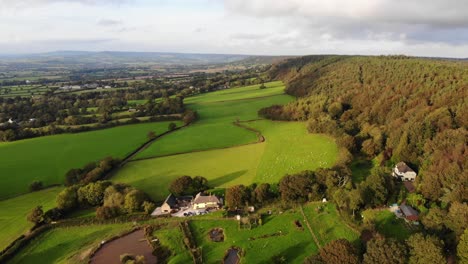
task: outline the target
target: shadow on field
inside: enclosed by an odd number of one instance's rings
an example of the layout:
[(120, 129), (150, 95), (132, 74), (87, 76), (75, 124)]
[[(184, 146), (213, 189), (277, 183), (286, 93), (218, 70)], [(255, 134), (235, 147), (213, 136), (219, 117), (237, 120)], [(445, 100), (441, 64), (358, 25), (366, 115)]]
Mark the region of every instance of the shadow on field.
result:
[(260, 264), (269, 264), (276, 261), (280, 264), (279, 258), (283, 257), (285, 261), (284, 263), (291, 263), (296, 262), (300, 263), (303, 262), (303, 259), (299, 259), (305, 247), (306, 248), (308, 244), (309, 243), (303, 242), (290, 247), (289, 247), (275, 255), (277, 259), (263, 262)]
[(240, 177), (246, 173), (248, 171), (246, 170), (240, 170), (242, 171), (238, 171), (231, 173), (225, 175), (215, 179), (210, 182), (210, 183), (213, 187), (220, 186), (224, 184), (234, 180)]

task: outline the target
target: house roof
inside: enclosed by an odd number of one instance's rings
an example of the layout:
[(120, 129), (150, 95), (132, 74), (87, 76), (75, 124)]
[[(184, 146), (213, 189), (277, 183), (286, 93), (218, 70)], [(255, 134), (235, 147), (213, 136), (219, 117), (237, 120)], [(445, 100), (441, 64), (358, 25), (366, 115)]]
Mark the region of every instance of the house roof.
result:
[(403, 213), (406, 217), (417, 216), (418, 216), (418, 212), (410, 206), (406, 205), (401, 205), (400, 208)]
[(194, 204), (209, 203), (220, 203), (220, 201), (217, 196), (212, 195), (206, 196), (202, 195), (202, 193), (198, 193), (193, 201)]
[(396, 168), (397, 168), (399, 172), (403, 173), (410, 172), (414, 172), (414, 170), (413, 170), (404, 162), (400, 162), (396, 164)]
[(177, 203), (176, 197), (175, 197), (172, 193), (168, 195), (164, 202), (164, 204), (168, 204), (170, 207), (174, 207)]

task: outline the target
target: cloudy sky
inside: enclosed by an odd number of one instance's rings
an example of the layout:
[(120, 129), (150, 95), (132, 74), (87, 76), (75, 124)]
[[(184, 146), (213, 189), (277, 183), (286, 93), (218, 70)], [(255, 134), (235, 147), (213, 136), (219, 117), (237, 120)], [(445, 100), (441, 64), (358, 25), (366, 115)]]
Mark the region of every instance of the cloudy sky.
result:
[(312, 54), (403, 54), (423, 56), (468, 57), (468, 0), (184, 0), (0, 0), (0, 54), (15, 53), (31, 53), (61, 50), (82, 50), (99, 51), (108, 50), (251, 54), (293, 55)]

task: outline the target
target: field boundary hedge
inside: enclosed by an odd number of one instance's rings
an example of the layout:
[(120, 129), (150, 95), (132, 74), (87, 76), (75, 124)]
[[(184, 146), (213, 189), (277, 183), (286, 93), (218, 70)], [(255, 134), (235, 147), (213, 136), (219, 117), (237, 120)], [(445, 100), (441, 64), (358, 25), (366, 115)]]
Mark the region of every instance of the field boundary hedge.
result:
[[(198, 149), (189, 151), (179, 152), (163, 155), (133, 159), (126, 162), (133, 162), (153, 159), (179, 155), (192, 153), (196, 153), (215, 150), (219, 150), (232, 148), (245, 146), (262, 143), (266, 141), (265, 137), (262, 135), (260, 131), (244, 125), (243, 125), (239, 123), (248, 122), (263, 120), (265, 119), (253, 119), (255, 120), (243, 121), (236, 121), (232, 122), (233, 125), (247, 130), (253, 132), (257, 135), (257, 141), (248, 143), (234, 145), (230, 146), (222, 147), (218, 147), (207, 149)], [(179, 127), (181, 128), (185, 127), (184, 125), (183, 127)]]
[(34, 227), (31, 229), (27, 235), (22, 235), (14, 241), (8, 246), (0, 253), (0, 263), (5, 263), (13, 257), (22, 249), (28, 245), (30, 241), (49, 230), (50, 230), (54, 227), (52, 226), (47, 224), (36, 228)]
[(176, 129), (166, 131), (147, 141), (141, 145), (136, 149), (129, 154), (124, 158), (122, 159), (120, 163), (108, 172), (102, 177), (103, 180), (108, 179), (115, 175), (116, 172), (127, 163), (131, 161), (133, 161), (132, 158), (150, 146), (155, 141), (164, 136), (179, 130), (191, 124), (187, 124), (179, 127), (174, 128)]
[(203, 258), (201, 248), (197, 247), (196, 241), (190, 229), (189, 221), (183, 221), (178, 223), (182, 232), (184, 236), (183, 240), (185, 245), (189, 251), (190, 255), (192, 256), (193, 262), (195, 264), (199, 264), (203, 263)]

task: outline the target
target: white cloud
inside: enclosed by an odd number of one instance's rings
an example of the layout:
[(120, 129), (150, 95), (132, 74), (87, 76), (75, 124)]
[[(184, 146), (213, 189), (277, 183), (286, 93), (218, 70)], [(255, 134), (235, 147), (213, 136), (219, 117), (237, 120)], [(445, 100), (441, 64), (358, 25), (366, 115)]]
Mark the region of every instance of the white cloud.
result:
[[(412, 55), (468, 57), (468, 0), (325, 0), (131, 0), (0, 0), (0, 31), (4, 35), (0, 40), (0, 49), (18, 51), (15, 47), (22, 47), (21, 51), (65, 49), (160, 51), (223, 53), (272, 54), (302, 54), (325, 53), (378, 54), (403, 53)], [(52, 39), (72, 40), (49, 44)], [(113, 41), (92, 41), (106, 38)]]

